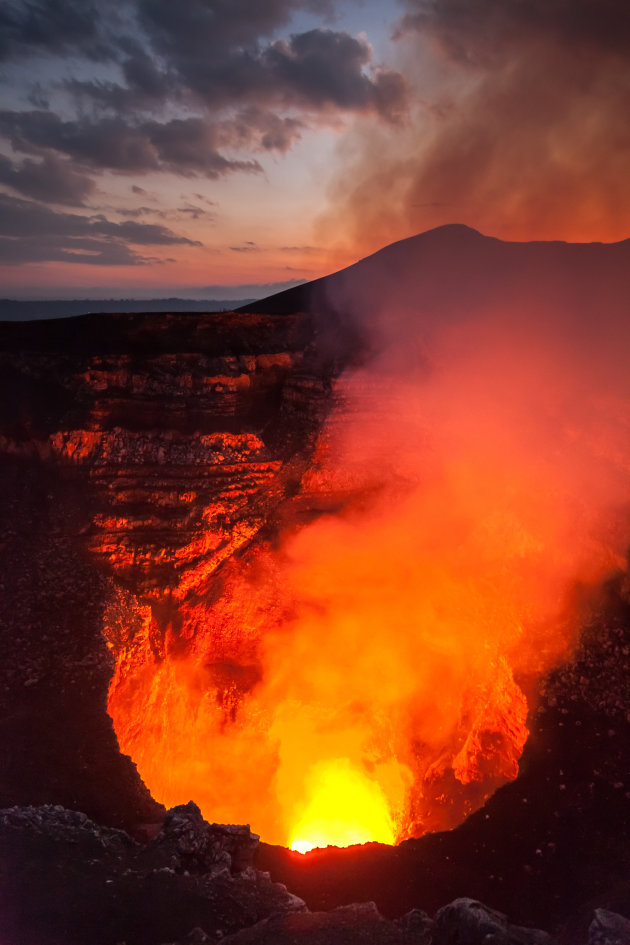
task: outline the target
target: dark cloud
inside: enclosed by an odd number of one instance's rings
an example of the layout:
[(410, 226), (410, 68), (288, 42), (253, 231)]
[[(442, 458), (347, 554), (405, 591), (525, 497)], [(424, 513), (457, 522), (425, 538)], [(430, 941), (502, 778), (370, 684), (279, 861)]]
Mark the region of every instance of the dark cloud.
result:
[[(177, 0), (35, 0), (0, 0), (0, 56), (7, 64), (4, 78), (10, 80), (15, 64), (33, 66), (31, 87), (23, 91), (31, 109), (18, 105), (0, 112), (0, 136), (20, 158), (0, 157), (0, 186), (48, 205), (81, 206), (97, 192), (98, 175), (108, 172), (131, 175), (159, 172), (215, 180), (237, 173), (262, 174), (258, 154), (288, 152), (310, 128), (336, 122), (339, 115), (369, 114), (387, 123), (398, 119), (407, 105), (407, 89), (401, 74), (376, 66), (369, 43), (340, 29), (320, 28), (289, 34), (296, 14), (307, 11), (329, 26), (334, 20), (335, 0)], [(140, 223), (148, 208), (124, 208), (125, 223), (99, 222), (98, 218), (55, 216), (52, 229), (72, 239), (104, 239), (143, 245), (183, 242), (167, 229)], [(197, 200), (167, 214), (197, 221), (204, 213)], [(51, 251), (40, 242), (30, 244), (31, 256)], [(131, 191), (147, 202), (145, 189), (136, 185)], [(35, 210), (21, 208), (24, 219)]]
[(164, 226), (127, 221), (120, 223), (110, 221), (102, 215), (90, 216), (57, 212), (38, 204), (0, 194), (0, 233), (3, 261), (14, 263), (33, 261), (72, 261), (85, 263), (120, 264), (138, 264), (156, 260), (140, 256), (130, 249), (128, 244), (145, 246), (174, 245), (200, 246), (199, 242), (178, 236)]
[[(13, 155), (0, 158), (0, 186), (42, 203), (10, 207), (4, 226), (13, 225), (19, 229), (5, 238), (4, 254), (20, 259), (18, 241), (24, 240), (25, 258), (73, 259), (124, 259), (123, 245), (196, 245), (163, 227), (141, 222), (147, 203), (161, 199), (135, 184), (131, 190), (145, 206), (124, 208), (120, 224), (101, 217), (54, 213), (49, 207), (81, 207), (96, 195), (104, 173), (135, 175), (158, 172), (214, 181), (235, 173), (262, 174), (261, 153), (287, 153), (310, 129), (338, 123), (339, 116), (364, 115), (386, 124), (398, 120), (407, 107), (407, 87), (400, 73), (377, 66), (369, 43), (334, 27), (335, 0), (141, 0), (0, 0), (0, 56), (6, 64), (1, 79), (7, 86), (30, 67), (30, 85), (4, 100), (15, 104), (0, 111), (0, 154)], [(199, 220), (212, 201), (199, 197), (164, 210), (165, 219)], [(321, 27), (299, 32), (297, 14), (311, 12)], [(108, 198), (101, 203), (108, 209), (115, 200)], [(129, 251), (130, 262), (141, 258)]]
[[(206, 44), (198, 56), (183, 56), (181, 48), (169, 48), (167, 70), (158, 69), (153, 57), (140, 50), (122, 61), (121, 66), (126, 82), (74, 80), (66, 82), (66, 88), (75, 95), (83, 108), (89, 103), (122, 114), (141, 109), (149, 109), (170, 99), (186, 101), (193, 94), (198, 105), (215, 109), (229, 108), (246, 102), (264, 109), (291, 108), (317, 112), (330, 109), (352, 112), (372, 112), (389, 121), (398, 119), (406, 107), (408, 93), (402, 75), (391, 70), (373, 68), (371, 50), (367, 43), (344, 32), (327, 29), (314, 29), (261, 47), (231, 48), (223, 43), (217, 53), (211, 53)], [(194, 45), (199, 41), (199, 25), (191, 21), (179, 24), (194, 33)]]
[[(630, 6), (623, 0), (425, 0), (406, 0), (407, 13), (398, 32), (407, 62), (416, 57), (422, 87), (417, 88), (424, 104), (415, 117), (415, 126), (395, 140), (376, 133), (358, 134), (352, 146), (353, 160), (346, 163), (331, 190), (331, 209), (323, 226), (322, 237), (345, 228), (354, 245), (365, 246), (369, 234), (378, 233), (380, 243), (449, 222), (463, 222), (495, 235), (526, 239), (612, 240), (628, 237), (630, 230), (626, 209), (630, 202), (630, 129), (627, 118), (630, 107)], [(438, 59), (442, 80), (437, 88), (422, 67), (430, 48)]]
[(388, 119), (397, 119), (406, 105), (406, 85), (400, 74), (385, 70), (375, 71), (371, 76), (364, 71), (371, 61), (371, 50), (365, 41), (353, 37), (346, 33), (314, 28), (307, 32), (291, 36), (290, 41), (275, 41), (260, 58), (266, 69), (268, 83), (277, 89), (276, 94), (286, 103), (318, 108), (334, 107), (354, 111), (373, 111)]
[(64, 88), (72, 94), (81, 108), (88, 108), (92, 106), (122, 114), (158, 108), (169, 100), (173, 95), (176, 99), (179, 93), (175, 77), (160, 67), (155, 57), (135, 39), (129, 39), (122, 37), (119, 41), (120, 70), (124, 82), (109, 80), (68, 79), (64, 83)]
[[(227, 61), (246, 50), (254, 61), (261, 40), (270, 38), (281, 28), (287, 25), (296, 9), (305, 8), (318, 9), (314, 2), (304, 3), (299, 0), (217, 0), (180, 0), (176, 5), (168, 0), (137, 0), (138, 19), (157, 51), (183, 76), (194, 77), (207, 75), (204, 66), (212, 67), (212, 62), (221, 62), (223, 69)], [(198, 86), (195, 80), (191, 87)]]
[(281, 117), (271, 111), (255, 106), (251, 106), (241, 110), (229, 121), (222, 124), (222, 133), (225, 143), (234, 148), (247, 148), (257, 151), (278, 151), (283, 153), (289, 150), (301, 137), (307, 126), (302, 120), (292, 117)]
[(153, 265), (163, 262), (159, 258), (140, 256), (123, 243), (111, 242), (88, 238), (82, 239), (68, 238), (61, 244), (53, 237), (41, 237), (34, 235), (18, 241), (0, 235), (0, 264), (15, 265), (37, 262), (63, 262), (105, 266), (120, 265)]
[(202, 118), (173, 119), (167, 122), (148, 121), (136, 126), (119, 117), (108, 117), (98, 120), (82, 117), (75, 120), (64, 120), (54, 113), (40, 110), (19, 111), (0, 111), (0, 131), (8, 136), (15, 150), (36, 153), (52, 149), (85, 166), (125, 172), (169, 171), (185, 175), (201, 174), (214, 179), (235, 171), (256, 173), (262, 170), (256, 160), (230, 160), (220, 153), (217, 146), (230, 136), (219, 127), (206, 123)]
[(230, 134), (225, 134), (220, 125), (212, 125), (200, 118), (174, 119), (166, 123), (154, 122), (146, 122), (140, 131), (151, 143), (157, 154), (160, 165), (174, 172), (187, 173), (200, 173), (211, 178), (216, 178), (234, 171), (261, 172), (262, 168), (256, 160), (241, 161), (228, 159), (217, 149), (225, 144), (229, 144)]
[(200, 207), (188, 205), (188, 206), (177, 207), (177, 213), (180, 214), (187, 215), (192, 219), (196, 220), (204, 216), (209, 216), (208, 211)]
[(102, 217), (93, 217), (89, 219), (90, 230), (101, 235), (123, 240), (134, 245), (175, 245), (202, 246), (201, 242), (176, 235), (166, 227), (156, 224), (139, 223), (132, 221), (127, 221), (120, 223), (111, 222)]
[(16, 164), (0, 154), (0, 183), (7, 185), (25, 196), (50, 203), (74, 206), (81, 206), (87, 197), (91, 195), (95, 188), (94, 181), (86, 175), (75, 170), (70, 163), (49, 155), (44, 156), (41, 161), (26, 159), (20, 164)]
[(123, 80), (74, 78), (66, 82), (66, 88), (75, 95), (84, 112), (92, 105), (122, 114), (196, 96), (199, 105), (216, 109), (256, 105), (266, 108), (290, 107), (310, 110), (329, 109), (371, 111), (388, 120), (403, 110), (407, 90), (400, 74), (374, 67), (369, 44), (342, 31), (315, 29), (278, 40), (277, 33), (288, 25), (297, 10), (308, 9), (321, 15), (332, 14), (332, 6), (305, 0), (186, 0), (113, 0), (105, 7), (92, 0), (9, 0), (8, 6), (0, 8), (0, 26), (4, 26), (3, 52), (24, 54), (24, 46), (33, 52), (115, 61)]
[(149, 215), (164, 218), (167, 216), (167, 212), (159, 209), (143, 206), (138, 207), (117, 207), (113, 208), (119, 215), (132, 218), (138, 218)]
[(158, 67), (154, 58), (138, 45), (134, 44), (129, 50), (129, 56), (121, 63), (123, 75), (128, 88), (142, 94), (149, 100), (158, 100), (165, 97), (170, 88), (169, 76)]
[(148, 137), (118, 118), (106, 118), (96, 122), (84, 117), (73, 120), (64, 120), (56, 113), (41, 110), (0, 112), (0, 129), (9, 139), (15, 150), (33, 153), (41, 153), (49, 149), (62, 153), (84, 165), (89, 164), (102, 168), (133, 171), (158, 168), (159, 162), (158, 157)]
[(406, 105), (406, 86), (400, 73), (372, 68), (371, 51), (367, 43), (342, 31), (316, 29), (293, 35), (289, 39), (260, 42), (287, 23), (293, 10), (302, 4), (283, 0), (261, 3), (242, 0), (221, 4), (197, 0), (187, 0), (175, 7), (166, 0), (138, 0), (139, 17), (155, 47), (165, 59), (183, 87), (192, 91), (207, 104), (219, 107), (246, 101), (259, 105), (312, 109), (333, 108), (352, 111), (372, 111), (387, 119), (398, 117)]
[(44, 109), (46, 110), (50, 108), (50, 99), (48, 94), (40, 82), (35, 82), (31, 87), (27, 97), (29, 104), (38, 109)]
[(235, 252), (244, 253), (255, 252), (259, 252), (260, 248), (255, 242), (249, 241), (245, 241), (242, 245), (238, 246), (229, 246), (230, 251)]
[(289, 254), (312, 254), (321, 252), (321, 248), (313, 246), (305, 245), (303, 246), (285, 246), (279, 247), (279, 252)]
[[(97, 0), (4, 0), (0, 7), (0, 59), (22, 56), (29, 51), (40, 51), (48, 54), (78, 50), (83, 55), (98, 60), (105, 60), (113, 56), (112, 44), (106, 40), (107, 29), (100, 18), (105, 6)], [(118, 9), (124, 7), (126, 0), (107, 0), (107, 18), (112, 27), (116, 26)]]

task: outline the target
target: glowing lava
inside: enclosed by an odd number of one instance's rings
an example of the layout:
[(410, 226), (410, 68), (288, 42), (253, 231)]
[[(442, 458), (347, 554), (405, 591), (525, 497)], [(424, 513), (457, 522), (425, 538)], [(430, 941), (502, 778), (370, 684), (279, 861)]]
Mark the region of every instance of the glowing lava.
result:
[(396, 835), (385, 796), (379, 786), (353, 767), (348, 759), (341, 758), (313, 765), (308, 778), (311, 798), (302, 814), (290, 845), (293, 850), (304, 854), (315, 847), (336, 846), (342, 847), (374, 841), (391, 844), (395, 841)]

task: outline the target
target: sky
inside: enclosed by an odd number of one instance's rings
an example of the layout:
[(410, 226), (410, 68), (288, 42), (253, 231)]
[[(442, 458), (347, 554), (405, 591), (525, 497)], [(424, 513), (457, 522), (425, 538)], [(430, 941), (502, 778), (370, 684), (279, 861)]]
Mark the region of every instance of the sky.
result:
[(391, 242), (445, 223), (460, 222), (506, 240), (614, 241), (630, 237), (630, 4), (622, 0), (179, 0), (2, 0), (0, 7), (0, 295), (13, 298), (150, 297), (236, 298), (258, 296), (337, 270)]

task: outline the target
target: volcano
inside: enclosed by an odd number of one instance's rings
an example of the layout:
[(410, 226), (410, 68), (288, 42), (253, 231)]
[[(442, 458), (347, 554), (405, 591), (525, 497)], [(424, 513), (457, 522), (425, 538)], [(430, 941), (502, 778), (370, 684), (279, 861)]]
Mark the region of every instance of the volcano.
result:
[[(626, 578), (630, 515), (630, 383), (627, 366), (630, 241), (613, 244), (507, 243), (455, 224), (400, 241), (338, 273), (227, 313), (97, 315), (1, 325), (0, 455), (5, 495), (2, 552), (2, 769), (3, 864), (8, 942), (166, 942), (151, 922), (103, 925), (100, 888), (166, 870), (178, 917), (169, 933), (174, 941), (199, 925), (210, 942), (212, 909), (182, 908), (195, 870), (214, 875), (223, 855), (252, 874), (249, 833), (207, 834), (198, 815), (177, 806), (193, 799), (208, 822), (249, 824), (262, 838), (256, 863), (318, 911), (375, 901), (384, 941), (418, 941), (441, 925), (390, 925), (414, 908), (431, 912), (464, 895), (571, 941), (584, 940), (593, 909), (630, 913), (630, 616)], [(92, 820), (113, 857), (85, 892), (87, 917), (69, 920), (80, 865), (64, 867), (57, 887), (49, 869), (72, 830), (81, 830), (75, 861), (101, 862), (74, 811)], [(236, 935), (292, 903), (269, 889), (254, 911), (235, 907), (221, 934)], [(293, 920), (272, 934), (328, 935), (326, 920)], [(204, 854), (163, 853), (187, 831)], [(248, 897), (239, 879), (226, 897)]]

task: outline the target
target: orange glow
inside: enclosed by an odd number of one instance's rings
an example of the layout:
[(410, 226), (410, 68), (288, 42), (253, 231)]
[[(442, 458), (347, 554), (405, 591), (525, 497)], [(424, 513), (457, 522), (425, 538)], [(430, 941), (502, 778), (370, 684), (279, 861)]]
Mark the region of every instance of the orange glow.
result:
[(300, 818), (290, 848), (304, 854), (313, 848), (333, 845), (341, 847), (373, 841), (391, 844), (395, 841), (396, 833), (385, 797), (378, 784), (351, 767), (347, 759), (335, 759), (329, 762), (322, 762), (312, 767), (309, 775), (310, 798), (305, 809), (298, 814)]
[[(273, 545), (258, 541), (224, 562), (216, 593), (196, 561), (169, 598), (178, 618), (164, 633), (149, 610), (128, 599), (107, 617), (107, 631), (117, 662), (108, 705), (122, 750), (132, 757), (153, 795), (168, 806), (194, 798), (209, 821), (249, 823), (265, 840), (303, 851), (317, 845), (397, 840), (455, 826), (501, 784), (515, 776), (527, 733), (527, 685), (570, 648), (578, 624), (577, 589), (598, 582), (623, 562), (630, 477), (626, 456), (630, 392), (622, 388), (594, 397), (584, 361), (576, 371), (559, 371), (572, 354), (565, 342), (558, 357), (548, 336), (539, 345), (506, 342), (517, 326), (500, 323), (496, 331), (442, 333), (430, 382), (407, 379), (403, 373), (367, 371), (345, 376), (336, 387), (338, 407), (322, 430), (312, 466), (302, 481), (297, 503), (324, 498), (342, 512), (323, 514), (305, 527), (291, 526)], [(614, 361), (606, 360), (607, 379), (613, 374)]]

